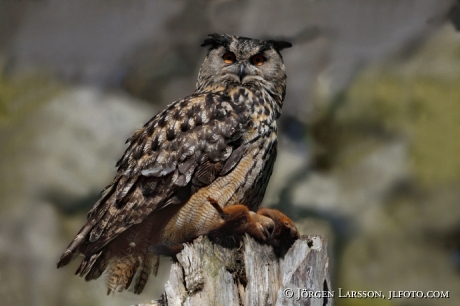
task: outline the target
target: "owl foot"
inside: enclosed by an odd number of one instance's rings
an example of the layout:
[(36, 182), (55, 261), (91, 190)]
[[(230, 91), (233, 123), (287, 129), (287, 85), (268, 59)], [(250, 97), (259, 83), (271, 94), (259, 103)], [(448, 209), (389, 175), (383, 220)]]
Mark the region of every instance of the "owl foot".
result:
[(283, 256), (292, 245), (300, 236), (294, 222), (278, 210), (265, 208), (261, 209), (256, 213), (251, 211), (244, 205), (240, 204), (228, 206), (222, 208), (215, 199), (209, 197), (209, 201), (220, 214), (223, 222), (218, 226), (207, 234), (213, 240), (219, 242), (230, 242), (234, 241), (234, 245), (241, 240), (243, 235), (247, 233), (258, 241), (266, 243), (273, 246), (276, 256)]
[[(209, 239), (213, 242), (229, 248), (234, 248), (239, 246), (243, 237), (246, 233), (258, 241), (263, 242), (267, 241), (270, 237), (270, 232), (276, 226), (270, 218), (262, 216), (252, 217), (257, 214), (250, 212), (247, 206), (240, 204), (232, 205), (222, 208), (215, 199), (210, 197), (208, 200), (212, 206), (219, 214), (221, 219), (214, 222), (208, 229), (197, 232), (195, 236), (185, 242), (190, 242), (202, 235), (207, 235)], [(171, 257), (174, 261), (178, 253), (183, 250), (183, 245), (179, 243), (159, 244), (150, 247), (149, 251), (157, 255), (161, 255)]]
[(278, 210), (266, 208), (258, 209), (257, 218), (262, 218), (260, 217), (268, 218), (274, 222), (274, 226), (270, 232), (269, 238), (266, 242), (273, 246), (276, 256), (282, 257), (292, 245), (300, 236), (300, 235), (293, 221), (286, 216)]
[[(222, 208), (215, 199), (209, 197), (209, 202), (219, 214), (221, 218), (212, 229), (199, 233), (199, 235), (189, 240), (191, 241), (201, 235), (207, 235), (212, 242), (216, 243), (229, 248), (234, 248), (239, 246), (244, 235), (248, 234), (256, 240), (262, 243), (267, 243), (273, 247), (276, 255), (282, 257), (292, 245), (300, 236), (295, 225), (292, 220), (278, 210), (265, 208), (261, 209), (256, 213), (251, 211), (244, 204), (238, 204), (227, 206)], [(157, 255), (161, 255), (171, 257), (176, 262), (176, 255), (184, 249), (182, 244), (177, 243), (175, 244), (160, 244), (150, 247), (149, 250)]]
[(265, 239), (262, 240), (267, 243), (271, 236), (273, 231), (275, 228), (275, 222), (269, 217), (258, 214), (252, 211), (249, 211), (250, 216), (252, 221), (263, 235), (264, 235)]
[[(257, 222), (252, 216), (253, 213), (244, 205), (240, 204), (232, 205), (222, 208), (215, 199), (210, 197), (209, 201), (213, 207), (217, 210), (222, 219), (218, 225), (214, 229), (210, 230), (207, 234), (211, 241), (215, 242), (227, 247), (238, 247), (244, 234), (248, 234), (255, 239), (261, 242), (266, 241), (269, 237), (269, 232), (265, 229), (274, 226), (273, 222), (269, 219), (264, 217), (263, 222)], [(265, 227), (261, 225), (263, 223)]]

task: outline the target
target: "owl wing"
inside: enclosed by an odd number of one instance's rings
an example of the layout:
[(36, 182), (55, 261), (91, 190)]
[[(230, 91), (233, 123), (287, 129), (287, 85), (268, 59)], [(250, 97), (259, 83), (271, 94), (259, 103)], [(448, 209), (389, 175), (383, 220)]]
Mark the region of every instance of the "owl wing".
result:
[(64, 265), (72, 259), (80, 245), (85, 241), (85, 253), (95, 253), (121, 233), (134, 224), (142, 222), (149, 214), (166, 206), (185, 202), (199, 189), (211, 183), (219, 176), (225, 175), (235, 167), (243, 155), (246, 147), (242, 140), (243, 133), (247, 130), (250, 121), (248, 115), (239, 104), (232, 102), (230, 97), (211, 93), (196, 94), (175, 102), (154, 117), (128, 139), (129, 146), (117, 164), (118, 170), (116, 177), (104, 191), (102, 196), (89, 213), (87, 223), (81, 230), (62, 257), (59, 266)]

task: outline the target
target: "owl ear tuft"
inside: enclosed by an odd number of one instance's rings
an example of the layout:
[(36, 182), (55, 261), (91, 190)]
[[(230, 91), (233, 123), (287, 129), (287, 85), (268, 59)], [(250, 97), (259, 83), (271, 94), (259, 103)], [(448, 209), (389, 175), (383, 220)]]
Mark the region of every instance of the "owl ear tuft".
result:
[(280, 51), (286, 48), (288, 48), (292, 47), (292, 44), (288, 42), (284, 41), (280, 41), (271, 40), (267, 41), (273, 46), (275, 50), (279, 52)]
[(231, 40), (230, 39), (227, 35), (223, 35), (215, 33), (207, 35), (211, 37), (212, 38), (205, 39), (205, 40), (201, 46), (211, 46), (211, 48), (216, 48), (220, 46), (223, 46), (227, 48), (230, 44)]

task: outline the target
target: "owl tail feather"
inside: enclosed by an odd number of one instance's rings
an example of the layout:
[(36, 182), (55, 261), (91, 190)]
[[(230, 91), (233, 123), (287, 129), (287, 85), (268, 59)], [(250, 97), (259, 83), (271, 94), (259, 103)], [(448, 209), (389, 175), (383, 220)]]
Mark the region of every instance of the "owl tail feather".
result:
[[(88, 213), (88, 219), (87, 223), (83, 226), (73, 240), (69, 245), (65, 251), (61, 256), (57, 264), (57, 268), (63, 267), (67, 265), (81, 253), (80, 247), (87, 240), (87, 236), (89, 235), (96, 223), (100, 218), (100, 217), (93, 214), (93, 211), (103, 203), (106, 208), (102, 210), (99, 214), (100, 215), (105, 212), (110, 204), (105, 202), (109, 199), (113, 193), (114, 189), (112, 184), (103, 191), (103, 195), (100, 200), (96, 203), (94, 208)], [(97, 258), (93, 259), (96, 260)]]
[(106, 270), (104, 273), (107, 277), (107, 293), (108, 295), (113, 292), (120, 292), (128, 289), (136, 294), (140, 294), (143, 290), (150, 274), (157, 274), (159, 263), (159, 257), (150, 253), (143, 258), (130, 255), (113, 260), (113, 258), (108, 265)]
[(141, 270), (139, 272), (138, 276), (135, 281), (133, 288), (133, 292), (136, 294), (140, 294), (143, 290), (148, 280), (149, 275), (152, 274), (157, 275), (159, 265), (160, 261), (160, 257), (156, 255), (151, 255), (153, 254), (149, 253), (145, 256), (147, 258), (146, 259), (142, 266)]
[(65, 251), (61, 256), (60, 259), (57, 264), (57, 267), (60, 268), (67, 265), (68, 264), (77, 256), (79, 252), (77, 252), (77, 251), (94, 225), (94, 221), (92, 220), (91, 220), (84, 226), (82, 228), (71, 243), (69, 245)]
[(140, 263), (138, 259), (131, 255), (122, 258), (118, 258), (109, 263), (107, 270), (107, 286), (108, 290), (107, 292), (108, 296), (111, 292), (120, 292), (129, 287), (138, 268)]

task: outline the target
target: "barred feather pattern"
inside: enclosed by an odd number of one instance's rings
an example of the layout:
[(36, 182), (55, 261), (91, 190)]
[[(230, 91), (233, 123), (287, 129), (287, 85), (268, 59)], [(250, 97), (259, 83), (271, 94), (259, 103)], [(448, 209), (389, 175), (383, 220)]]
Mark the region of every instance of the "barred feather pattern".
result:
[[(59, 260), (58, 267), (65, 266), (79, 254), (84, 256), (76, 274), (90, 281), (106, 274), (108, 293), (121, 291), (130, 288), (136, 293), (141, 293), (151, 273), (156, 274), (159, 263), (159, 254), (148, 250), (157, 245), (171, 245), (183, 243), (214, 228), (221, 218), (207, 200), (211, 195), (223, 206), (243, 203), (251, 210), (257, 210), (263, 198), (276, 158), (277, 133), (276, 120), (280, 115), (286, 87), (286, 77), (279, 47), (272, 41), (262, 41), (226, 35), (222, 35), (220, 41), (216, 35), (205, 41), (211, 47), (200, 71), (195, 93), (171, 104), (134, 133), (127, 141), (129, 146), (117, 164), (117, 173), (111, 184), (104, 190), (99, 200), (89, 212), (86, 223), (70, 244)], [(236, 70), (231, 71), (229, 67), (214, 67), (226, 50), (234, 52), (247, 69), (246, 77), (238, 79)], [(250, 67), (246, 63), (252, 55), (262, 51), (267, 60), (266, 70)]]

